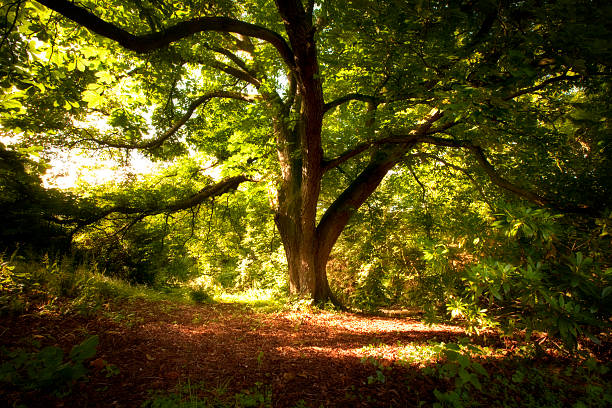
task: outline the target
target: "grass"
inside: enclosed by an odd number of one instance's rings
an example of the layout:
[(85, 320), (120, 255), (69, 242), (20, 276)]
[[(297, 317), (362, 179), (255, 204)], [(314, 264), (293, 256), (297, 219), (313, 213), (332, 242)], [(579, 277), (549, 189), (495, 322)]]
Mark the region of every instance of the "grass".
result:
[(284, 310), (287, 306), (287, 298), (279, 294), (278, 291), (271, 289), (248, 289), (241, 292), (221, 292), (214, 298), (217, 300), (224, 303), (233, 303), (247, 306), (253, 310), (266, 313)]
[[(50, 311), (61, 308), (60, 312), (76, 311), (82, 314), (92, 314), (97, 312), (103, 303), (120, 300), (141, 299), (155, 302), (166, 301), (177, 303), (191, 303), (188, 288), (182, 288), (160, 291), (144, 285), (133, 285), (121, 279), (107, 276), (97, 269), (95, 264), (76, 264), (68, 256), (54, 261), (46, 255), (41, 262), (29, 261), (14, 255), (7, 260), (0, 256), (0, 314), (21, 314), (33, 308), (39, 308), (41, 312)], [(58, 305), (57, 299), (67, 300)]]
[(24, 313), (32, 304), (33, 299), (43, 308), (53, 309), (56, 299), (70, 299), (70, 307), (83, 313), (95, 313), (101, 304), (108, 301), (139, 299), (155, 302), (165, 301), (174, 303), (199, 304), (219, 302), (239, 304), (256, 311), (265, 313), (285, 310), (290, 302), (287, 297), (272, 289), (248, 289), (241, 292), (230, 292), (222, 290), (207, 280), (202, 278), (174, 287), (153, 288), (145, 285), (135, 285), (118, 278), (110, 277), (99, 271), (95, 263), (89, 264), (75, 264), (73, 259), (66, 257), (55, 260), (46, 255), (40, 262), (26, 260), (21, 257), (14, 255), (8, 259), (0, 255), (0, 313)]

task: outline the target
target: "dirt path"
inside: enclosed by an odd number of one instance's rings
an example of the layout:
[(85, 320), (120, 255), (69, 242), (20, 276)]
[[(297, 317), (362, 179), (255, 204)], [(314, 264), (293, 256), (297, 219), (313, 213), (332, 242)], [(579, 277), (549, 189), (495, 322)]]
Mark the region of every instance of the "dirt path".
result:
[[(24, 346), (36, 338), (44, 345), (59, 345), (66, 350), (91, 335), (98, 334), (100, 338), (97, 356), (120, 370), (118, 374), (107, 377), (108, 370), (93, 367), (88, 382), (77, 384), (70, 396), (61, 401), (32, 394), (19, 397), (30, 407), (43, 406), (98, 407), (138, 407), (157, 390), (172, 390), (179, 384), (198, 384), (199, 390), (216, 390), (230, 396), (259, 384), (271, 393), (274, 407), (293, 407), (301, 399), (310, 407), (415, 406), (419, 400), (431, 398), (434, 385), (431, 379), (421, 374), (418, 366), (394, 364), (403, 345), (425, 343), (430, 340), (451, 342), (464, 335), (460, 328), (452, 326), (426, 326), (411, 318), (371, 317), (351, 314), (292, 312), (260, 314), (238, 305), (222, 304), (194, 306), (161, 302), (131, 301), (118, 305), (111, 305), (93, 318), (52, 315), (24, 315), (0, 321), (0, 344), (6, 347)], [(376, 367), (361, 360), (374, 352), (374, 345), (383, 367), (392, 367), (392, 375), (368, 385), (368, 376), (376, 376)]]

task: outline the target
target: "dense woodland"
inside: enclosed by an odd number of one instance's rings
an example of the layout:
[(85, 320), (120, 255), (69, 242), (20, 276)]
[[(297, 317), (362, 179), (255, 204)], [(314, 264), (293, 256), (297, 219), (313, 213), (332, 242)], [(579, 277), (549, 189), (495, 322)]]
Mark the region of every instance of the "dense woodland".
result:
[[(39, 342), (26, 351), (13, 329), (41, 312), (64, 315), (66, 333), (99, 316), (136, 316), (155, 309), (162, 325), (166, 306), (177, 310), (176, 324), (198, 324), (192, 314), (214, 320), (217, 306), (229, 321), (223, 330), (249, 331), (231, 316), (241, 313), (259, 323), (260, 315), (224, 303), (248, 293), (283, 310), (301, 311), (317, 321), (310, 334), (314, 343), (330, 335), (321, 328), (341, 327), (347, 319), (395, 314), (431, 324), (455, 324), (468, 340), (443, 332), (443, 343), (407, 359), (414, 365), (436, 355), (447, 365), (411, 379), (433, 393), (407, 397), (404, 371), (394, 376), (383, 357), (361, 356), (374, 373), (364, 374), (368, 389), (321, 399), (278, 391), (303, 378), (290, 371), (283, 372), (277, 385), (265, 371), (269, 351), (253, 350), (259, 377), (235, 387), (258, 385), (228, 402), (207, 388), (188, 390), (205, 406), (489, 406), (494, 397), (532, 399), (520, 386), (529, 376), (561, 394), (574, 375), (575, 395), (568, 399), (532, 400), (525, 405), (500, 398), (499, 406), (604, 406), (612, 401), (608, 370), (612, 303), (612, 49), (612, 6), (608, 1), (486, 0), (429, 1), (309, 0), (189, 1), (149, 0), (1, 0), (0, 5), (0, 313), (4, 326), (0, 382), (17, 403), (34, 404), (50, 384), (24, 373), (34, 367), (51, 367), (48, 382), (67, 377), (64, 398), (90, 369), (113, 378), (116, 367), (100, 357), (92, 361), (97, 346), (113, 349), (96, 335), (72, 344)], [(57, 188), (57, 181), (71, 169), (66, 156), (88, 163), (81, 176), (111, 162), (114, 176), (98, 181), (79, 176), (69, 187)], [(550, 364), (575, 366), (577, 371), (547, 383), (548, 372), (522, 373), (529, 362), (544, 359)], [(512, 350), (513, 362), (484, 364), (465, 358), (493, 346)], [(188, 406), (183, 392), (146, 401), (143, 406)], [(173, 369), (160, 387), (172, 390), (177, 380), (192, 378)], [(384, 338), (384, 322), (371, 320), (372, 335)], [(496, 383), (495, 371), (512, 374), (505, 387)], [(144, 397), (120, 401), (119, 406), (139, 406)], [(103, 400), (79, 401), (77, 406), (104, 406)], [(55, 352), (72, 348), (69, 363), (62, 360)], [(485, 375), (494, 395), (480, 394)], [(300, 328), (306, 317), (284, 316)], [(454, 385), (446, 390), (419, 376)], [(376, 396), (375, 385), (387, 387), (384, 399)], [(391, 336), (385, 340), (399, 347), (404, 338)], [(134, 291), (148, 294), (134, 305)], [(304, 365), (330, 364), (325, 358)], [(219, 338), (214, 347), (233, 340)], [(142, 351), (152, 365), (157, 359)], [(124, 342), (134, 333), (122, 331)]]

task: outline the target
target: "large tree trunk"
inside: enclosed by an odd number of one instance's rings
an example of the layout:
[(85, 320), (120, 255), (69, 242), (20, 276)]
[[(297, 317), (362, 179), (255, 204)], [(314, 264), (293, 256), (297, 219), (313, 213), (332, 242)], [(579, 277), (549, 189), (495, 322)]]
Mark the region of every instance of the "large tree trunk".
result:
[(296, 294), (307, 296), (311, 298), (317, 303), (323, 303), (328, 300), (332, 300), (336, 303), (329, 286), (326, 273), (326, 266), (328, 257), (321, 256), (317, 243), (317, 240), (299, 230), (296, 224), (303, 224), (303, 219), (296, 223), (277, 214), (276, 220), (282, 239), (288, 263), (290, 292)]
[[(303, 148), (308, 142), (308, 131), (312, 137), (313, 128), (306, 125), (308, 115), (303, 113), (299, 124), (290, 132), (279, 129), (285, 135), (279, 138), (284, 140), (278, 153), (282, 171), (282, 179), (277, 192), (277, 197), (275, 221), (281, 237), (287, 258), (289, 274), (290, 293), (309, 295), (316, 301), (324, 301), (328, 299), (330, 294), (326, 279), (322, 280), (320, 276), (325, 275), (325, 263), (322, 272), (320, 258), (318, 252), (316, 223), (317, 207), (321, 186), (322, 171), (321, 166), (321, 154), (308, 153), (309, 148)], [(315, 130), (320, 133), (320, 128)]]
[(275, 220), (282, 239), (288, 262), (290, 287), (291, 293), (308, 294), (317, 302), (326, 300), (331, 296), (325, 275), (325, 263), (321, 264), (318, 252), (316, 223), (317, 209), (321, 186), (323, 153), (321, 143), (321, 137), (324, 109), (324, 99), (318, 64), (311, 10), (305, 10), (300, 0), (277, 0), (278, 10), (283, 19), (288, 37), (295, 57), (295, 69), (294, 73), (297, 83), (296, 106), (299, 110), (294, 128), (289, 132), (285, 131), (285, 135), (280, 134), (279, 155), (283, 176), (278, 192), (277, 212)]
[[(294, 184), (283, 183), (288, 189), (293, 190), (294, 195), (288, 195), (285, 189), (279, 189), (279, 205), (275, 220), (282, 239), (288, 262), (290, 291), (294, 294), (310, 295), (316, 303), (323, 303), (329, 300), (337, 304), (328, 283), (326, 267), (333, 247), (351, 217), (379, 185), (388, 172), (403, 156), (409, 147), (388, 151), (380, 151), (373, 155), (370, 163), (357, 178), (335, 201), (324, 214), (318, 226), (316, 226), (316, 213), (311, 214), (301, 211), (303, 206), (294, 204), (308, 202), (314, 196), (318, 196), (319, 191), (308, 191)], [(287, 198), (293, 196), (293, 201)]]

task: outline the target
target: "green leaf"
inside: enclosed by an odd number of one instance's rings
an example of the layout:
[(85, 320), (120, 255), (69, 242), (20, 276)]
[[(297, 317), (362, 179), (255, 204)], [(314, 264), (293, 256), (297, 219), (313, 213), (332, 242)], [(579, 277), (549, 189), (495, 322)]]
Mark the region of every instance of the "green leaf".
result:
[(49, 368), (54, 368), (59, 366), (62, 364), (64, 352), (58, 347), (49, 346), (44, 348), (38, 353), (37, 357), (42, 363), (44, 367)]
[(99, 343), (99, 338), (97, 334), (88, 338), (81, 343), (73, 347), (69, 355), (70, 359), (74, 362), (80, 363), (87, 359), (91, 358), (96, 354), (96, 350)]
[(476, 362), (472, 362), (471, 366), (474, 371), (479, 374), (486, 377), (489, 377), (489, 373), (486, 370), (480, 363)]

